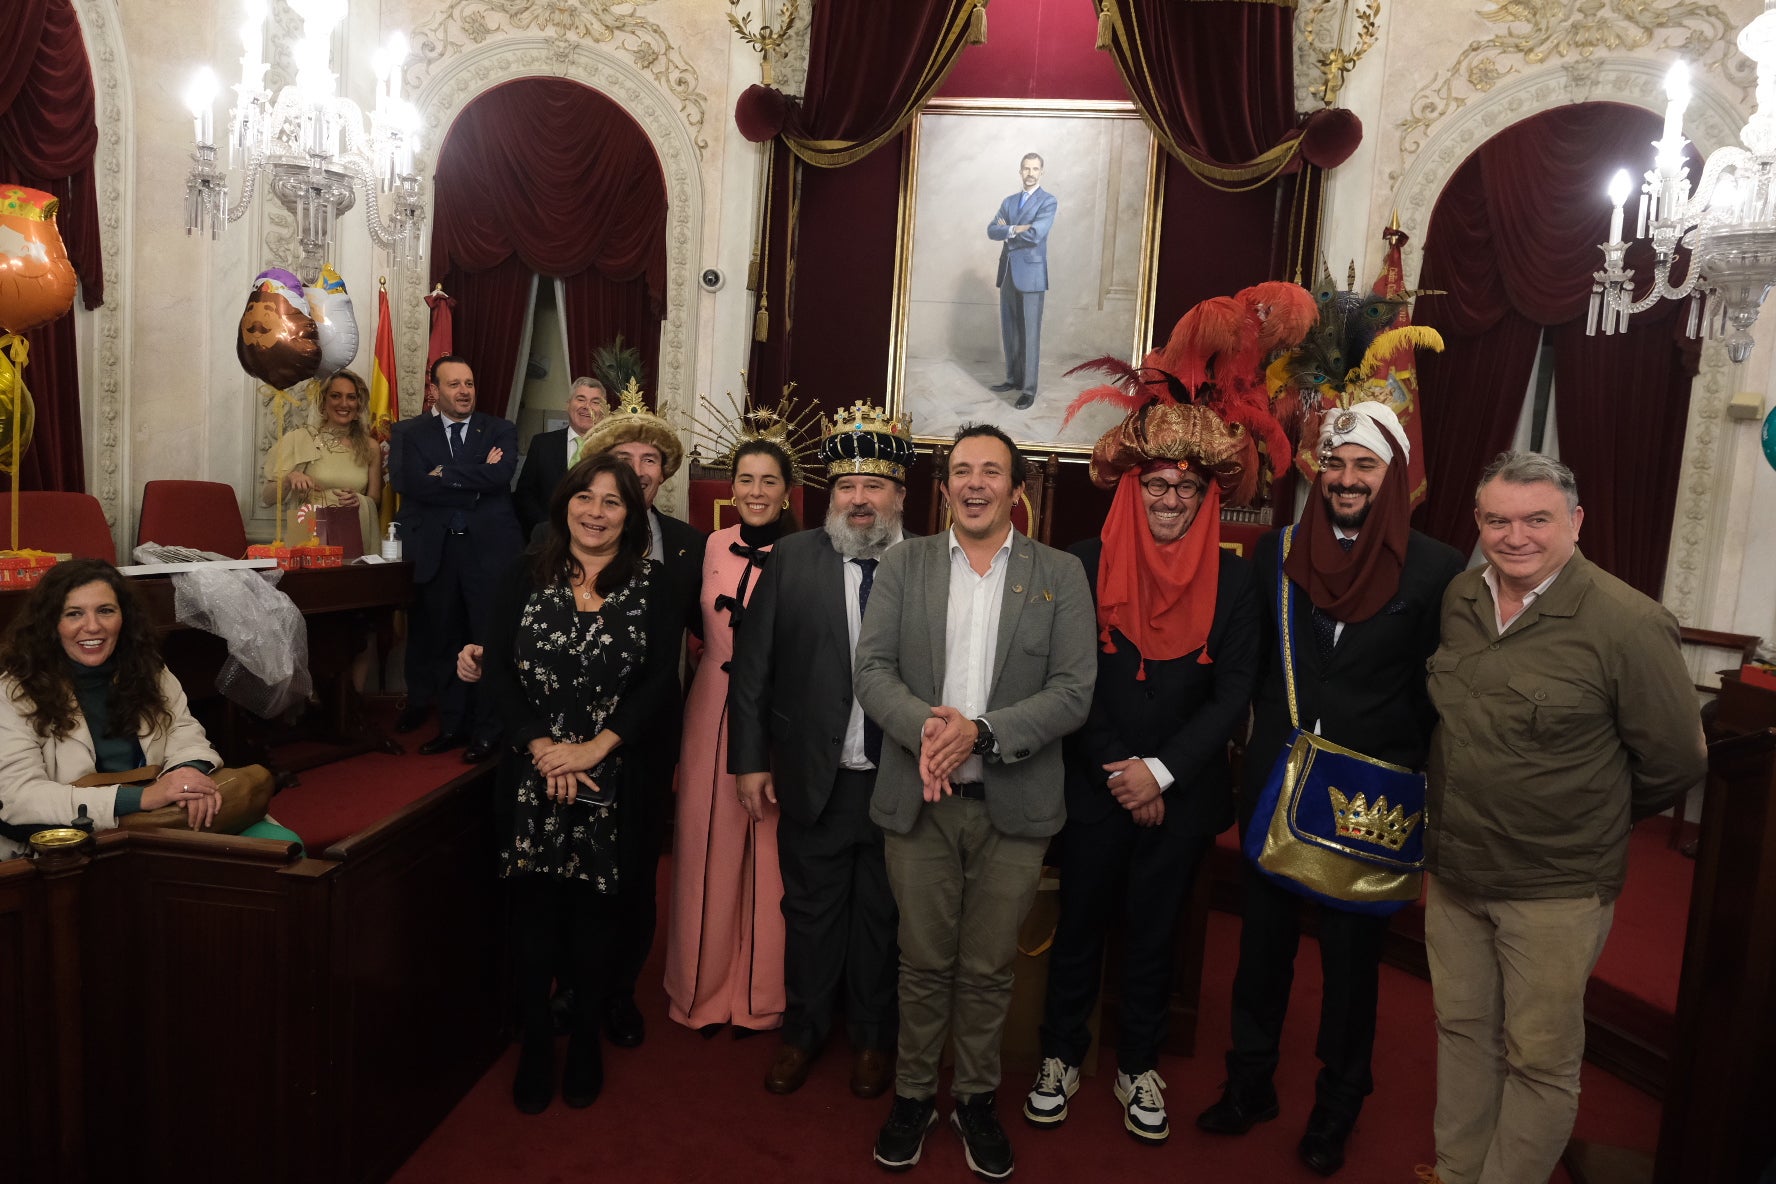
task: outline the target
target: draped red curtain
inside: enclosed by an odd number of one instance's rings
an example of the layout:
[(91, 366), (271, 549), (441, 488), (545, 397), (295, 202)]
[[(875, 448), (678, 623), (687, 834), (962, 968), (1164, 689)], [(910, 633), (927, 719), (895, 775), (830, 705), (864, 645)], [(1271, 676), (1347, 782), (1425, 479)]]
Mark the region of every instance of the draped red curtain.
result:
[(531, 274), (566, 280), (569, 355), (576, 363), (621, 332), (655, 366), (666, 291), (666, 192), (658, 158), (644, 132), (615, 102), (581, 84), (559, 79), (525, 79), (487, 91), (464, 109), (446, 137), (437, 168), (432, 272), (458, 302), (455, 321), (457, 350), (476, 365), (482, 408), (504, 414), (509, 405)]
[[(0, 183), (14, 182), (53, 193), (61, 202), (56, 224), (78, 275), (88, 310), (103, 303), (104, 283), (93, 160), (97, 144), (94, 91), (86, 50), (71, 0), (13, 0), (0, 6)], [(85, 491), (76, 344), (72, 315), (24, 335), (31, 345), (25, 377), (38, 415), (34, 442), (20, 461), (19, 489)]]
[[(1448, 348), (1443, 356), (1420, 355), (1429, 493), (1418, 514), (1421, 527), (1466, 551), (1478, 538), (1472, 519), (1472, 483), (1491, 456), (1510, 443), (1542, 330), (1549, 330), (1556, 355), (1555, 398), (1563, 460), (1574, 469), (1588, 516), (1582, 540), (1587, 556), (1651, 596), (1659, 595), (1676, 497), (1694, 356), (1676, 337), (1680, 305), (1666, 301), (1633, 319), (1627, 336), (1586, 339), (1583, 322), (1611, 211), (1602, 187), (1618, 167), (1640, 167), (1661, 127), (1658, 116), (1635, 107), (1596, 102), (1558, 109), (1516, 124), (1483, 144), (1453, 176), (1433, 213), (1419, 285), (1448, 292), (1419, 300), (1414, 319), (1441, 330)], [(1644, 246), (1628, 255), (1644, 281), (1647, 262)]]

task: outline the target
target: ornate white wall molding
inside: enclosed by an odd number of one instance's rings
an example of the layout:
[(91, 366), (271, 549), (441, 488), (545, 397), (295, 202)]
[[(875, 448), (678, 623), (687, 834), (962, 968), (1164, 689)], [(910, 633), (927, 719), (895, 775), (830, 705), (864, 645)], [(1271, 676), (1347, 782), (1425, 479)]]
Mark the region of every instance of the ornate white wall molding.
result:
[(1725, 451), (1724, 409), (1731, 397), (1735, 371), (1721, 342), (1711, 342), (1704, 348), (1699, 373), (1693, 385), (1685, 436), (1685, 454), (1674, 518), (1662, 602), (1685, 625), (1705, 627), (1721, 563), (1719, 554), (1724, 510), (1723, 500), (1731, 486), (1725, 474), (1731, 462)]
[[(562, 78), (578, 82), (610, 98), (636, 120), (654, 146), (664, 177), (668, 204), (666, 308), (656, 368), (656, 404), (683, 426), (689, 427), (696, 336), (697, 254), (702, 239), (704, 197), (697, 129), (686, 122), (670, 97), (629, 60), (587, 43), (540, 37), (504, 37), (441, 59), (430, 71), (415, 99), (426, 126), (441, 143), (444, 133), (473, 98), (505, 82), (528, 77)], [(423, 372), (430, 313), (423, 301), (430, 285), (423, 274), (403, 274), (397, 294), (401, 374), (413, 376), (402, 384), (402, 415), (416, 414), (423, 400)], [(435, 174), (436, 145), (417, 162), (417, 172)], [(435, 204), (435, 193), (428, 191), (428, 204)]]
[(98, 140), (94, 164), (106, 295), (104, 304), (81, 318), (78, 344), (83, 387), (84, 458), (88, 491), (100, 501), (121, 556), (132, 548), (135, 496), (130, 480), (130, 370), (133, 357), (129, 303), (132, 291), (133, 211), (130, 181), (134, 174), (133, 104), (117, 0), (73, 0), (87, 50), (95, 91)]

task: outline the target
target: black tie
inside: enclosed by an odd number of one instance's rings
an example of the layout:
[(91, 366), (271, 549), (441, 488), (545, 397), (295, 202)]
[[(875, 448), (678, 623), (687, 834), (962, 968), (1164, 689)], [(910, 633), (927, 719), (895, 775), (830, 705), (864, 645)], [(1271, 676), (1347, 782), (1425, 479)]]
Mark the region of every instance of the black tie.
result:
[[(1315, 604), (1311, 613), (1311, 619), (1318, 655), (1322, 666), (1329, 664), (1337, 640), (1336, 619)], [(1342, 550), (1348, 553), (1355, 545), (1355, 539), (1339, 536), (1335, 537)]]
[(449, 440), (452, 459), (459, 458), (463, 448), (462, 430), (464, 425), (460, 422), (454, 422), (449, 425)]
[[(863, 723), (865, 757), (874, 765), (879, 767), (883, 740), (882, 729), (866, 715)], [(862, 576), (859, 592), (859, 610), (860, 620), (866, 608), (873, 584), (874, 572), (879, 561), (873, 558), (853, 560), (861, 570)]]

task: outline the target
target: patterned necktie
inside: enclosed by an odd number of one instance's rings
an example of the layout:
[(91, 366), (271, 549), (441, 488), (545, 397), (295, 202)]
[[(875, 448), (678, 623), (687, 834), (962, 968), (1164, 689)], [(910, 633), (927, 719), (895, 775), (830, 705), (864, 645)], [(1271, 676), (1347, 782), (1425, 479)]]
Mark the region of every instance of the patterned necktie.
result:
[(461, 453), (463, 446), (462, 430), (464, 425), (460, 422), (454, 422), (449, 425), (449, 440), (452, 459), (456, 459)]
[[(866, 715), (863, 724), (865, 757), (874, 765), (879, 767), (883, 740), (883, 733), (880, 727)], [(858, 595), (860, 620), (867, 605), (873, 583), (874, 572), (879, 561), (873, 558), (852, 560), (861, 569), (862, 577)]]
[[(1337, 620), (1315, 604), (1311, 613), (1311, 620), (1319, 659), (1322, 667), (1329, 663), (1334, 650), (1337, 638)], [(1339, 536), (1335, 537), (1342, 550), (1348, 553), (1355, 545), (1355, 539)]]

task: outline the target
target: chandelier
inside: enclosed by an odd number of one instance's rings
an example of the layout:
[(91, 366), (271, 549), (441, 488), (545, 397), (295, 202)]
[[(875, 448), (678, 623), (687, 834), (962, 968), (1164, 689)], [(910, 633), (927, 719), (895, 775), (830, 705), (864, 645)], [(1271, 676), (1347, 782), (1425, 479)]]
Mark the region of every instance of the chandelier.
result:
[[(1765, 0), (1764, 11), (1739, 33), (1737, 47), (1757, 65), (1756, 109), (1739, 135), (1744, 146), (1722, 146), (1708, 156), (1695, 190), (1691, 190), (1681, 123), (1690, 95), (1688, 66), (1681, 61), (1673, 65), (1664, 84), (1668, 101), (1662, 136), (1655, 146), (1654, 167), (1643, 175), (1635, 238), (1650, 237), (1655, 256), (1650, 288), (1637, 298), (1624, 258), (1629, 244), (1623, 241), (1624, 207), (1634, 185), (1627, 169), (1617, 172), (1607, 190), (1614, 207), (1602, 270), (1595, 272), (1586, 332), (1625, 332), (1630, 314), (1643, 311), (1662, 299), (1690, 299), (1687, 335), (1725, 338), (1728, 355), (1735, 364), (1745, 361), (1754, 346), (1750, 331), (1776, 278), (1776, 0)], [(1669, 274), (1678, 247), (1688, 248), (1691, 257), (1682, 283), (1674, 285)]]
[[(185, 97), (194, 120), (195, 152), (187, 183), (186, 234), (206, 232), (215, 240), (224, 226), (243, 217), (262, 182), (295, 218), (303, 279), (312, 279), (332, 256), (335, 225), (363, 193), (365, 219), (373, 242), (390, 254), (394, 267), (417, 265), (421, 257), (422, 188), (413, 166), (420, 121), (415, 107), (401, 97), (401, 71), (408, 53), (405, 38), (396, 32), (374, 57), (376, 100), (367, 124), (360, 106), (342, 95), (330, 62), (333, 31), (346, 16), (347, 0), (305, 0), (300, 9), (303, 33), (292, 51), (297, 79), (272, 98), (264, 85), (264, 0), (247, 0), (240, 76), (228, 131), (229, 165), (219, 166), (212, 111), (219, 84), (207, 66), (194, 77)], [(240, 196), (229, 205), (227, 173), (237, 166), (243, 173)]]

